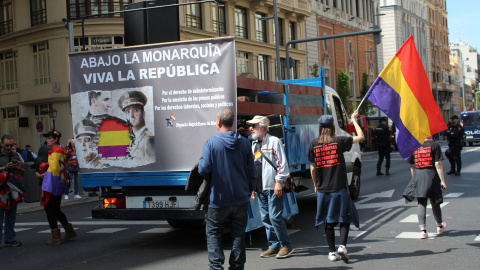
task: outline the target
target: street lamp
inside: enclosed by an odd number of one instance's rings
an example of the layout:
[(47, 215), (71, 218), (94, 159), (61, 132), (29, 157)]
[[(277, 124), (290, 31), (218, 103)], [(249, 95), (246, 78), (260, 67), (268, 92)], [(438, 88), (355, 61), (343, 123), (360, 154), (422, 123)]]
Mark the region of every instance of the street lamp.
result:
[(53, 108), (51, 108), (49, 112), (49, 116), (53, 121), (53, 128), (55, 131), (55, 120), (57, 116), (57, 110)]

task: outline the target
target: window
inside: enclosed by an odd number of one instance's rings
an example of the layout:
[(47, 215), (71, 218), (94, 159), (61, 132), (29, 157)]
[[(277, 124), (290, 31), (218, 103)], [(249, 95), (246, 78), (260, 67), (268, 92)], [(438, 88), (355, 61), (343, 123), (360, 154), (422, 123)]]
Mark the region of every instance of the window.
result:
[(202, 29), (202, 23), (201, 8), (201, 4), (193, 4), (189, 5), (186, 5), (186, 23), (187, 27), (189, 27), (197, 29)]
[(246, 9), (238, 7), (235, 7), (235, 36), (243, 38), (248, 38), (247, 25), (246, 13)]
[[(289, 22), (289, 37), (290, 41), (296, 39), (296, 27), (295, 29), (296, 25), (295, 22)], [(290, 47), (291, 48), (296, 48), (295, 44), (291, 44)]]
[(241, 74), (242, 73), (247, 73), (249, 72), (248, 53), (248, 52), (239, 51), (237, 52), (236, 63), (237, 73)]
[(0, 36), (8, 33), (13, 32), (13, 22), (12, 5), (12, 1), (10, 0), (4, 0), (0, 2)]
[(258, 55), (257, 63), (258, 75), (258, 79), (264, 80), (268, 80), (268, 57), (264, 55)]
[(32, 27), (38, 25), (45, 24), (47, 23), (46, 6), (46, 0), (30, 0), (31, 21), (31, 25)]
[(50, 75), (49, 52), (49, 46), (48, 42), (41, 42), (43, 43), (34, 44), (33, 47), (34, 72), (34, 85), (38, 85), (50, 83)]
[[(284, 33), (283, 28), (284, 30), (283, 23), (284, 25), (284, 20), (279, 18), (278, 21), (278, 31), (279, 45), (282, 46), (284, 45)], [(276, 45), (276, 40), (277, 36), (275, 32), (275, 27), (273, 28), (274, 34), (274, 42)]]
[(336, 97), (332, 96), (334, 103), (336, 116), (337, 116), (338, 126), (346, 131), (347, 125), (347, 119), (344, 112), (343, 107), (340, 100)]
[(256, 13), (255, 15), (256, 33), (256, 40), (260, 42), (267, 42), (266, 27), (266, 22), (265, 20), (261, 20), (261, 18), (265, 17), (265, 15), (260, 13)]
[(0, 90), (9, 90), (18, 88), (17, 72), (16, 65), (17, 55), (17, 51), (8, 51), (0, 52), (0, 83), (1, 87)]
[[(124, 47), (124, 40), (123, 36), (92, 36), (88, 37), (85, 37), (85, 48), (87, 51), (107, 49)], [(74, 46), (75, 52), (83, 51), (83, 43), (81, 37), (75, 37), (74, 40)]]
[(219, 15), (217, 19), (217, 12), (216, 5), (212, 5), (212, 20), (213, 28), (214, 32), (218, 33), (218, 26), (220, 26), (220, 33), (226, 34), (226, 22), (225, 7), (225, 3), (220, 2), (218, 3), (223, 5), (224, 6), (219, 6), (218, 9)]
[(13, 136), (16, 140), (16, 143), (19, 144), (19, 142), (17, 138), (19, 138), (18, 133), (18, 128), (19, 108), (17, 107), (6, 107), (8, 108), (3, 108), (1, 109), (2, 113), (2, 118), (0, 130), (1, 134), (9, 134)]
[[(120, 11), (124, 10), (124, 6), (128, 4), (132, 3), (132, 0), (68, 0), (67, 5), (67, 15), (69, 19), (80, 19), (87, 15), (104, 14), (104, 13)], [(123, 13), (116, 14), (111, 14), (107, 16), (109, 17), (123, 17)], [(106, 15), (102, 17), (107, 17)]]

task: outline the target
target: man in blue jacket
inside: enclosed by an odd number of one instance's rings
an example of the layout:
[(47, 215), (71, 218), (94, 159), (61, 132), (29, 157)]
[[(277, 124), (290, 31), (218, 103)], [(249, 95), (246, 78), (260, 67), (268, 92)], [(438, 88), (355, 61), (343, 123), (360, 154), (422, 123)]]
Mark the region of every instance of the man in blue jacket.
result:
[(248, 207), (248, 202), (256, 184), (257, 174), (254, 164), (249, 141), (245, 138), (232, 130), (234, 115), (232, 111), (227, 109), (222, 109), (217, 113), (216, 122), (219, 133), (207, 140), (204, 145), (198, 168), (201, 177), (211, 179), (208, 209), (205, 217), (208, 255), (211, 270), (221, 269), (225, 259), (222, 244), (222, 237), (223, 229), (229, 220), (233, 242), (229, 261), (230, 269), (243, 269), (246, 261), (245, 244), (245, 231), (248, 219), (247, 211)]

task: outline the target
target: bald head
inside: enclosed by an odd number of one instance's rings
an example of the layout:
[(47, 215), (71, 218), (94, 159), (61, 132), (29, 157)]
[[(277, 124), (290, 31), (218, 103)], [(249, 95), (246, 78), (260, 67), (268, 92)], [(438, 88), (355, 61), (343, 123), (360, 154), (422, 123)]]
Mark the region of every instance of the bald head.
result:
[(221, 109), (217, 114), (217, 119), (219, 119), (223, 127), (231, 128), (233, 126), (234, 120), (234, 115), (232, 111), (228, 109)]

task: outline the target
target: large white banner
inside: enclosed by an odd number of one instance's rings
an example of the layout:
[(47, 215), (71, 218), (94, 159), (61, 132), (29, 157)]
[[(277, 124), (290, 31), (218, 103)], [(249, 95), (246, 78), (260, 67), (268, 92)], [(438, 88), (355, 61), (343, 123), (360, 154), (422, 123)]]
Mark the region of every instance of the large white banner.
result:
[(82, 173), (95, 172), (162, 171), (189, 171), (198, 160), (201, 154), (203, 143), (217, 132), (215, 122), (217, 112), (224, 107), (236, 112), (236, 84), (234, 38), (213, 39), (131, 47), (99, 51), (74, 53), (69, 55), (70, 69), (72, 116), (77, 155)]

